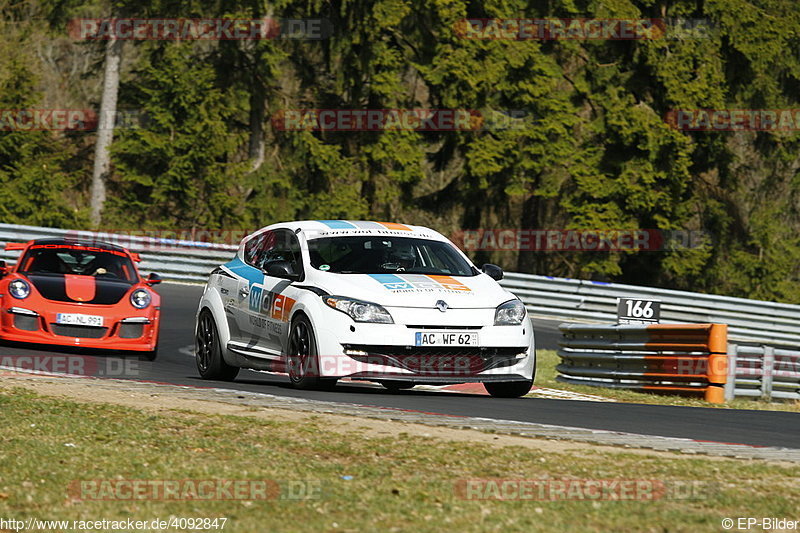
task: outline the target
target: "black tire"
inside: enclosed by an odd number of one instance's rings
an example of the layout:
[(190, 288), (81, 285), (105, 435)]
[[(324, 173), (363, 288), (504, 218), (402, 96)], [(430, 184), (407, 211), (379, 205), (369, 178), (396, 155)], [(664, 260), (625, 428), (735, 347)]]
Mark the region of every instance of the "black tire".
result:
[(287, 369), (291, 383), (296, 389), (307, 390), (319, 389), (330, 390), (335, 386), (337, 379), (333, 378), (320, 378), (318, 350), (313, 328), (308, 318), (303, 315), (299, 315), (292, 322), (289, 334), (287, 360)]
[(485, 382), (484, 387), (491, 396), (499, 398), (516, 398), (526, 395), (531, 389), (533, 384), (533, 380), (519, 380), (521, 381), (497, 382)]
[(138, 353), (139, 360), (144, 361), (153, 361), (157, 358), (158, 354), (158, 350), (159, 348), (157, 343), (155, 347), (152, 351), (142, 352)]
[(412, 382), (408, 381), (385, 381), (381, 382), (382, 386), (391, 392), (397, 392), (401, 390), (405, 390), (413, 388), (416, 385)]
[(232, 381), (239, 373), (240, 368), (229, 365), (224, 361), (220, 344), (219, 334), (212, 314), (208, 309), (204, 309), (199, 315), (196, 327), (195, 344), (195, 357), (198, 371), (202, 379)]

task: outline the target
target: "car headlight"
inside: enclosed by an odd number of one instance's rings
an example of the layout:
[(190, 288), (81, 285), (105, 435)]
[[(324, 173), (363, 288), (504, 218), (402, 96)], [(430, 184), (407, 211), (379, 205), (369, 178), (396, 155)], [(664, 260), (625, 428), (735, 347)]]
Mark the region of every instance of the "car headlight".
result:
[(330, 307), (346, 314), (351, 317), (354, 321), (359, 322), (393, 324), (393, 319), (386, 309), (377, 304), (339, 296), (324, 296), (323, 301)]
[(29, 284), (25, 280), (17, 279), (10, 282), (8, 288), (10, 294), (15, 298), (20, 299), (24, 299), (28, 297), (30, 293), (30, 288)]
[(516, 299), (504, 303), (497, 307), (495, 314), (495, 318), (494, 325), (520, 325), (525, 317), (526, 312), (524, 304), (520, 300)]
[(130, 296), (130, 301), (133, 306), (139, 309), (146, 308), (151, 302), (151, 296), (149, 292), (143, 289), (138, 289), (132, 292)]

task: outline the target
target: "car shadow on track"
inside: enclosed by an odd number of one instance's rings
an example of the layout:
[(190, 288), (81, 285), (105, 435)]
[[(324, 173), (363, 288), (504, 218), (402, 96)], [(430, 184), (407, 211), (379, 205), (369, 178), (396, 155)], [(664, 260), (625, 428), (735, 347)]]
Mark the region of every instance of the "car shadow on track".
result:
[(0, 347), (11, 349), (23, 350), (25, 353), (16, 354), (4, 353), (3, 355), (11, 356), (16, 355), (55, 355), (60, 354), (77, 355), (99, 357), (117, 357), (122, 358), (139, 356), (134, 352), (129, 352), (99, 348), (54, 344), (34, 344), (22, 342), (5, 340), (0, 340)]
[[(257, 386), (264, 389), (257, 391), (249, 390), (249, 392), (261, 392), (265, 394), (270, 394), (276, 391), (269, 389), (279, 389), (283, 391), (294, 391), (299, 394), (308, 393), (329, 395), (331, 400), (336, 400), (337, 394), (354, 394), (366, 396), (407, 396), (430, 397), (440, 397), (444, 396), (456, 398), (472, 398), (481, 397), (490, 398), (488, 395), (413, 389), (409, 389), (394, 392), (388, 390), (377, 384), (373, 386), (368, 384), (347, 382), (337, 384), (334, 390), (322, 390), (304, 391), (293, 388), (287, 377), (275, 375), (265, 375), (265, 379), (253, 379), (248, 376), (238, 378), (233, 383), (241, 385)], [(231, 382), (210, 381), (207, 383), (224, 384), (230, 384)], [(343, 398), (342, 401), (348, 401)]]

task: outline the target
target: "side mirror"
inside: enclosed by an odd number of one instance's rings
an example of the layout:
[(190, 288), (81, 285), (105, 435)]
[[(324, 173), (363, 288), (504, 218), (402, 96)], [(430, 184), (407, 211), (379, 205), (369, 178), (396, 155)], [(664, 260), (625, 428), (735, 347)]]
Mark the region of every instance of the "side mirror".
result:
[(504, 275), (503, 269), (496, 265), (492, 264), (484, 264), (482, 267), (482, 271), (494, 280), (499, 281), (503, 279)]
[(285, 261), (276, 261), (271, 263), (267, 267), (266, 274), (270, 276), (284, 279), (293, 280), (299, 279), (298, 275), (295, 271), (292, 263)]
[(154, 273), (150, 273), (148, 277), (145, 281), (148, 285), (153, 285), (161, 283), (162, 279), (161, 278), (158, 274)]

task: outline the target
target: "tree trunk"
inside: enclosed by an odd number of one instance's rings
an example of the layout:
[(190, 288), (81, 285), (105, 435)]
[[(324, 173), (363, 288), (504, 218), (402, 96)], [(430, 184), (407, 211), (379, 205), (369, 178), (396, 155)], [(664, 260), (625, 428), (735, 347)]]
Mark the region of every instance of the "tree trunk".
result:
[[(248, 151), (248, 155), (250, 162), (250, 171), (255, 172), (261, 167), (265, 160), (266, 142), (264, 128), (266, 109), (267, 88), (265, 87), (266, 81), (261, 75), (260, 54), (263, 49), (262, 43), (256, 41), (252, 49), (251, 79), (249, 128), (250, 133)], [(272, 4), (268, 4), (264, 19), (272, 22), (273, 10)], [(253, 13), (256, 17), (260, 16), (260, 9)]]
[[(528, 197), (524, 200), (522, 208), (521, 225), (521, 229), (528, 230), (541, 229), (543, 220), (544, 200), (532, 193), (528, 193)], [(520, 250), (517, 259), (516, 272), (532, 274), (539, 274), (548, 273), (543, 268), (546, 262), (546, 252), (535, 250)]]
[(260, 168), (265, 159), (265, 140), (263, 127), (265, 118), (266, 97), (263, 82), (259, 79), (254, 66), (251, 89), (250, 100), (250, 122), (249, 127), (250, 131), (249, 144), (249, 158), (251, 162), (251, 172), (254, 172)]
[(123, 42), (112, 38), (107, 44), (105, 54), (105, 65), (104, 80), (95, 150), (95, 156), (90, 198), (91, 224), (93, 228), (98, 228), (101, 222), (103, 208), (106, 198), (106, 181), (109, 174), (111, 165), (109, 149), (113, 140), (114, 126), (117, 110), (117, 104), (121, 57)]

